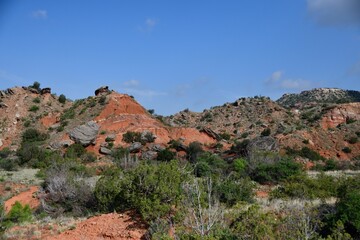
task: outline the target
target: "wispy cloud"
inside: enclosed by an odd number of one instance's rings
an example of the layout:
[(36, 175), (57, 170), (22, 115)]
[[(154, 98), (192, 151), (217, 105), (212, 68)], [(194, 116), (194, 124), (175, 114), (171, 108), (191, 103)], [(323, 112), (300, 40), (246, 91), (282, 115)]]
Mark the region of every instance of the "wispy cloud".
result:
[(284, 77), (285, 75), (284, 71), (282, 71), (278, 70), (278, 71), (273, 72), (270, 77), (266, 80), (265, 79), (265, 84), (269, 86), (277, 89), (296, 90), (303, 90), (315, 87), (317, 84), (311, 81), (299, 78), (294, 79), (290, 78), (286, 78)]
[(48, 15), (47, 10), (39, 9), (40, 10), (33, 11), (31, 14), (32, 17), (36, 19), (47, 19)]
[(13, 84), (26, 85), (27, 83), (27, 81), (23, 78), (16, 75), (8, 72), (4, 70), (0, 69), (0, 84), (1, 86), (1, 82), (12, 82)]
[(307, 0), (308, 11), (313, 18), (320, 24), (324, 25), (333, 26), (360, 25), (360, 0)]
[(144, 23), (140, 26), (138, 28), (139, 31), (144, 32), (152, 32), (154, 28), (155, 28), (158, 23), (158, 20), (153, 18), (147, 18)]
[(130, 80), (122, 83), (123, 90), (129, 94), (131, 94), (140, 97), (146, 97), (151, 98), (153, 97), (167, 95), (167, 93), (163, 92), (155, 91), (147, 88), (141, 85), (140, 81), (136, 80)]

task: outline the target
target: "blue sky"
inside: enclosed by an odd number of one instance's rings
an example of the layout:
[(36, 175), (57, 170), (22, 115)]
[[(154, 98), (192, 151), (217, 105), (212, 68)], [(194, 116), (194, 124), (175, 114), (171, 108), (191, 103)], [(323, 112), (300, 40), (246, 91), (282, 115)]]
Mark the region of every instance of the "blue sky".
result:
[(83, 98), (93, 94), (94, 90), (101, 85), (107, 85), (118, 92), (132, 94), (143, 106), (160, 114), (170, 115), (186, 108), (196, 111), (232, 101), (244, 96), (262, 95), (277, 99), (284, 93), (296, 92), (317, 87), (335, 87), (347, 89), (360, 90), (360, 0), (226, 0), (187, 0), (179, 1), (157, 0), (64, 0), (60, 1), (38, 0), (0, 0), (0, 89), (16, 86), (27, 86), (38, 80), (42, 87), (50, 86), (56, 94), (63, 94), (72, 99)]

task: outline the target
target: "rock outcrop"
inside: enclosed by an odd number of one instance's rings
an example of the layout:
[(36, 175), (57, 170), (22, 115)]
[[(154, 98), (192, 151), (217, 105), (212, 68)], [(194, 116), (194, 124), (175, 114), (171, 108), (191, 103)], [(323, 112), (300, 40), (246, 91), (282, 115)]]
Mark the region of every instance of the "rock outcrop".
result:
[(70, 138), (76, 142), (81, 144), (84, 146), (88, 146), (91, 144), (95, 144), (95, 140), (99, 130), (99, 126), (97, 125), (95, 121), (90, 121), (83, 125), (77, 127), (70, 131), (69, 134)]
[(108, 87), (109, 86), (103, 86), (95, 90), (95, 96), (98, 96), (103, 94), (107, 94), (111, 92)]

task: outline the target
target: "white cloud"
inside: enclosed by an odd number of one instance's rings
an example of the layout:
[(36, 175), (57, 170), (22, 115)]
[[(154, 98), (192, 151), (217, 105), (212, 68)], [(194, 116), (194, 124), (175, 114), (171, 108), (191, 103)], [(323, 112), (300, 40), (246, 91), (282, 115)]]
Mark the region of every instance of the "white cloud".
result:
[(319, 24), (332, 26), (333, 25), (339, 26), (342, 25), (360, 25), (360, 0), (307, 0), (307, 4), (308, 10), (310, 14)]
[(153, 31), (153, 30), (158, 23), (158, 20), (157, 20), (153, 18), (147, 18), (144, 23), (143, 25), (138, 27), (138, 30), (142, 32), (149, 32)]
[(130, 80), (123, 83), (123, 85), (127, 87), (138, 87), (140, 84), (138, 80)]
[(284, 89), (303, 90), (312, 88), (315, 85), (310, 81), (302, 79), (285, 79), (280, 82), (279, 87), (283, 89)]
[(164, 92), (160, 92), (149, 89), (141, 85), (140, 81), (136, 80), (130, 80), (122, 83), (122, 90), (129, 94), (134, 95), (138, 97), (147, 97), (151, 98), (157, 96), (167, 95), (168, 94)]
[(268, 86), (279, 89), (298, 90), (303, 90), (315, 87), (315, 83), (311, 81), (299, 78), (299, 79), (284, 78), (284, 74), (285, 75), (283, 71), (276, 71), (271, 74), (271, 75), (265, 82)]
[(47, 10), (43, 10), (39, 9), (40, 10), (33, 11), (31, 15), (33, 18), (38, 19), (46, 19), (48, 16)]

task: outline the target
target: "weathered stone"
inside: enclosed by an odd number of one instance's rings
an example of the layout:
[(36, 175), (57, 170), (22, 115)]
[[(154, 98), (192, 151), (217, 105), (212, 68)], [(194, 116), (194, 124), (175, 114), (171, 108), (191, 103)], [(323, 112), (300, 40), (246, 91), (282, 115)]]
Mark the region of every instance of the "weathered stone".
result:
[(154, 143), (149, 145), (149, 150), (157, 152), (159, 152), (165, 149), (165, 147), (159, 144), (156, 144)]
[(153, 142), (156, 138), (156, 136), (150, 131), (146, 130), (142, 132), (141, 135), (141, 141), (144, 142)]
[(105, 147), (101, 147), (100, 149), (100, 153), (107, 155), (109, 155), (113, 152), (111, 150)]
[(109, 145), (109, 143), (107, 142), (102, 142), (100, 145), (100, 147), (105, 147), (106, 149)]
[(0, 91), (0, 97), (5, 97), (6, 95), (7, 94), (3, 91)]
[(95, 94), (96, 96), (109, 93), (110, 91), (108, 87), (109, 86), (103, 86), (95, 90)]
[(51, 143), (50, 146), (55, 149), (59, 149), (63, 148), (68, 147), (73, 143), (71, 140), (63, 140), (63, 141)]
[(0, 108), (8, 108), (8, 105), (2, 102), (0, 102)]
[(130, 153), (134, 153), (139, 152), (142, 147), (142, 144), (139, 142), (136, 142), (132, 143), (129, 147), (129, 149)]
[(99, 130), (99, 126), (94, 121), (90, 121), (85, 124), (77, 127), (70, 131), (69, 134), (70, 138), (76, 142), (82, 144), (83, 146), (87, 146), (95, 143), (95, 140)]
[(212, 130), (209, 128), (204, 128), (200, 130), (200, 132), (204, 132), (205, 133), (209, 136), (219, 141), (220, 140), (222, 139), (220, 135), (216, 133)]
[(50, 126), (51, 129), (56, 129), (62, 125), (60, 123), (56, 123)]
[(141, 156), (142, 159), (147, 160), (155, 160), (157, 157), (157, 152), (153, 151), (145, 151), (147, 152), (143, 152)]
[(32, 93), (36, 94), (40, 94), (39, 90), (29, 87), (27, 90), (28, 90)]
[(9, 88), (5, 91), (10, 95), (14, 95), (16, 93), (10, 88)]
[(41, 89), (40, 93), (42, 94), (40, 95), (47, 94), (51, 94), (51, 88), (45, 88)]
[(0, 147), (3, 146), (3, 143), (1, 138), (0, 141)]

